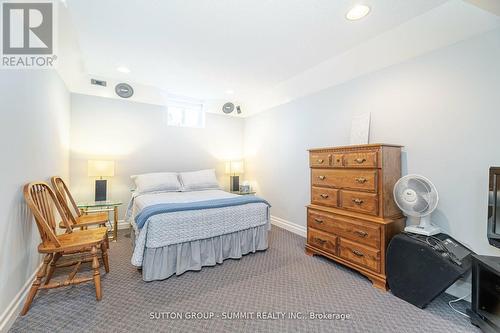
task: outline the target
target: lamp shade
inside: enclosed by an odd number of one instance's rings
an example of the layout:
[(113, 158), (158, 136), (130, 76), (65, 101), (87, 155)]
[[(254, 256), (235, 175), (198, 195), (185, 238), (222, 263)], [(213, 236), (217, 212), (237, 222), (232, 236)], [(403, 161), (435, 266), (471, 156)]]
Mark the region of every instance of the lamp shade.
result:
[(91, 160), (89, 160), (88, 163), (88, 176), (91, 177), (113, 177), (114, 175), (114, 171), (115, 165), (114, 161)]
[(227, 161), (226, 164), (225, 173), (228, 174), (243, 174), (244, 172), (244, 162), (241, 160), (235, 160), (233, 161)]

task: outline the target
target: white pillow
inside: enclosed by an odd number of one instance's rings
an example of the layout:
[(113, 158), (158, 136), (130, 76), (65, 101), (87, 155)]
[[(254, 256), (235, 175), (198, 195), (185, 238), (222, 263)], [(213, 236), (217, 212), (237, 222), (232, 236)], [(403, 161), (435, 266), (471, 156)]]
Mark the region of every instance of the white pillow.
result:
[(220, 189), (214, 169), (206, 169), (208, 170), (203, 170), (191, 172), (183, 172), (179, 174), (182, 184), (182, 191), (191, 191), (207, 189)]
[(136, 186), (136, 190), (140, 193), (152, 192), (157, 191), (169, 191), (167, 192), (181, 191), (181, 184), (179, 181), (177, 173), (169, 172), (165, 172), (161, 173), (152, 173), (136, 175), (131, 176)]

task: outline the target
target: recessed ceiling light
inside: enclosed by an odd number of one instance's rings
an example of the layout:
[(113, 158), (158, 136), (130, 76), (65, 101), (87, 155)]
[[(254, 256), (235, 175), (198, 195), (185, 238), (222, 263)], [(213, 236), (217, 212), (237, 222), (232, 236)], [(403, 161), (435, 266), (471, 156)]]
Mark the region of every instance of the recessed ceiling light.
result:
[(346, 18), (349, 20), (358, 20), (368, 15), (371, 9), (369, 6), (365, 5), (358, 4), (351, 8), (346, 14)]
[(234, 91), (230, 89), (229, 89), (224, 92), (229, 95), (235, 94), (234, 93)]
[(126, 67), (122, 66), (120, 66), (116, 68), (116, 70), (122, 73), (130, 73), (130, 69)]

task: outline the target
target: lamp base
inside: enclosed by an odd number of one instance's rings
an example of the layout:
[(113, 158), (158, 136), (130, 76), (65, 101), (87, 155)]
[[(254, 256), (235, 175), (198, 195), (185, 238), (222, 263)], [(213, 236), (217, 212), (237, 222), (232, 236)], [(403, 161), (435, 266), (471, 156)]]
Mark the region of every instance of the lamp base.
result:
[(107, 197), (107, 180), (96, 180), (95, 183), (95, 201), (106, 201)]
[(239, 191), (239, 176), (230, 176), (230, 190), (231, 192), (235, 192)]

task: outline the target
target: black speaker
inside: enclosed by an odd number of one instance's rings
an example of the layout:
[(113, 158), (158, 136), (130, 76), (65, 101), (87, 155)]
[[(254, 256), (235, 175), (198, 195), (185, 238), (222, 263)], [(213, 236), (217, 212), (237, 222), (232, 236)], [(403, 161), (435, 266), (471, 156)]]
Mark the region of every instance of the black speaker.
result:
[(107, 180), (96, 180), (95, 183), (95, 201), (106, 201), (107, 197)]
[[(424, 308), (435, 298), (443, 292), (457, 280), (467, 274), (471, 267), (470, 252), (458, 242), (445, 234), (440, 234), (433, 236), (427, 244), (425, 236), (415, 237), (405, 233), (394, 236), (388, 246), (386, 263), (387, 267), (387, 282), (392, 293), (396, 296), (420, 308)], [(465, 255), (461, 257), (459, 261), (460, 265), (450, 260), (450, 255), (443, 251), (438, 251), (434, 245), (440, 241), (449, 239), (455, 241), (459, 246), (463, 247)]]

